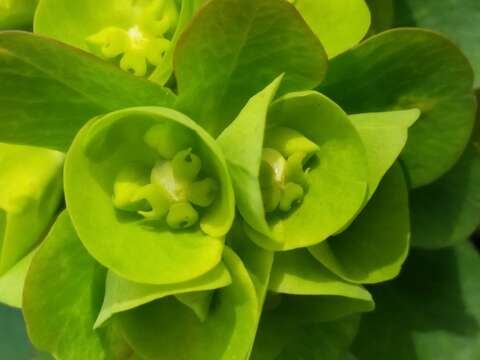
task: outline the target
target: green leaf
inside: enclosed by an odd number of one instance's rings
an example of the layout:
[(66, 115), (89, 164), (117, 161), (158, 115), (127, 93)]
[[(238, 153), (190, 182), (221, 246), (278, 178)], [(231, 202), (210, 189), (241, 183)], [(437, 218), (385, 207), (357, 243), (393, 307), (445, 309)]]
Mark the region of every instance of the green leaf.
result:
[(356, 334), (359, 323), (359, 316), (355, 315), (343, 318), (333, 322), (323, 322), (307, 324), (299, 326), (294, 323), (286, 323), (281, 316), (274, 316), (266, 312), (262, 319), (251, 358), (251, 360), (286, 360), (297, 359), (320, 360), (340, 360), (351, 344)]
[(358, 46), (332, 60), (327, 78), (320, 90), (337, 102), (347, 113), (378, 112), (405, 109), (419, 108), (422, 115), (409, 132), (408, 141), (401, 157), (411, 186), (416, 187), (430, 183), (448, 171), (458, 159), (469, 139), (475, 114), (475, 100), (473, 94), (473, 76), (471, 68), (464, 56), (450, 41), (432, 32), (416, 29), (399, 29), (385, 32), (369, 39)]
[(428, 248), (435, 248), (449, 246), (464, 240), (473, 233), (480, 222), (480, 130), (478, 125), (472, 142), (455, 166), (444, 176), (432, 184), (415, 190), (411, 192), (412, 245), (417, 247)]
[(223, 360), (230, 359), (245, 359), (251, 349), (255, 334), (258, 315), (257, 300), (254, 286), (247, 271), (240, 260), (229, 248), (225, 248), (224, 261), (232, 277), (232, 284), (215, 292), (208, 317), (204, 322), (200, 321), (192, 311), (172, 297), (165, 298), (124, 313), (119, 315), (119, 321), (127, 340), (134, 350), (144, 357), (154, 359), (196, 360), (213, 359)]
[(255, 287), (257, 295), (259, 312), (258, 317), (260, 317), (268, 287), (274, 258), (274, 253), (258, 246), (248, 238), (243, 228), (241, 220), (236, 220), (231, 230), (227, 236), (227, 242), (228, 244), (242, 260), (246, 268)]
[(343, 232), (309, 249), (315, 258), (337, 275), (348, 281), (356, 283), (373, 283), (385, 281), (394, 278), (399, 273), (408, 253), (410, 240), (410, 226), (408, 200), (408, 191), (401, 167), (396, 164), (386, 175), (370, 201), (353, 223)]
[(388, 170), (394, 163), (403, 149), (407, 141), (408, 130), (420, 116), (420, 112), (415, 109), (410, 110), (379, 113), (372, 113), (351, 115), (350, 119), (360, 135), (365, 146), (367, 153), (369, 172), (369, 199), (373, 195), (383, 177)]
[(224, 153), (235, 190), (236, 202), (243, 219), (260, 233), (269, 234), (270, 230), (265, 218), (263, 203), (259, 180), (259, 176), (268, 109), (282, 81), (283, 76), (273, 81), (270, 85), (249, 100), (236, 119), (222, 132), (217, 141)]
[(0, 90), (0, 141), (42, 146), (64, 151), (68, 148), (76, 133), (88, 120), (97, 115), (127, 107), (144, 105), (169, 106), (175, 102), (175, 96), (168, 90), (145, 80), (136, 78), (90, 55), (52, 40), (22, 32), (5, 32), (0, 35), (0, 82), (2, 86)]
[(28, 270), (32, 260), (37, 250), (36, 248), (14, 265), (13, 267), (0, 277), (0, 303), (3, 303), (13, 307), (22, 308), (22, 301), (24, 285)]
[(454, 248), (431, 251), (416, 250), (412, 252), (401, 276), (394, 281), (371, 289), (376, 300), (377, 310), (363, 317), (359, 335), (356, 340), (353, 349), (359, 360), (383, 359), (402, 360), (452, 360), (468, 360), (480, 358), (480, 309), (478, 305), (480, 298), (480, 290), (478, 286), (478, 275), (480, 271), (480, 257), (467, 241)]
[[(345, 282), (319, 263), (315, 259), (306, 249), (279, 252), (275, 254), (269, 286), (271, 292), (297, 296), (286, 297), (285, 301), (292, 304), (299, 303), (311, 304), (315, 307), (311, 313), (311, 320), (322, 321), (331, 321), (352, 313), (363, 311), (369, 311), (373, 309), (373, 301), (370, 293), (361, 286)], [(281, 316), (296, 316), (298, 320), (308, 321), (309, 317), (306, 310), (295, 307), (288, 309), (281, 307), (286, 312)], [(317, 307), (316, 303), (324, 305)], [(337, 299), (340, 297), (348, 300)]]
[(12, 29), (25, 28), (30, 27), (33, 21), (34, 12), (36, 8), (38, 0), (2, 0), (0, 4), (0, 30)]
[(112, 329), (107, 329), (100, 331), (93, 331), (93, 325), (100, 309), (104, 289), (105, 275), (105, 270), (90, 257), (83, 247), (77, 236), (67, 213), (63, 212), (58, 218), (52, 229), (32, 261), (25, 285), (23, 309), (30, 338), (35, 346), (63, 360), (106, 359), (110, 356), (116, 359), (123, 358), (112, 355), (123, 353), (124, 345), (118, 345), (112, 349), (108, 333)]
[[(258, 360), (283, 359), (339, 359), (351, 343), (358, 327), (358, 316), (350, 315), (359, 312), (370, 311), (374, 307), (372, 298), (368, 292), (360, 286), (346, 283), (330, 272), (315, 260), (307, 251), (303, 249), (276, 253), (269, 287), (272, 291), (267, 299), (261, 320), (251, 359)], [(281, 292), (285, 294), (279, 294), (274, 292)]]
[[(233, 188), (221, 150), (211, 137), (190, 119), (180, 113), (164, 108), (128, 108), (94, 119), (80, 131), (67, 155), (65, 170), (65, 190), (67, 207), (80, 238), (87, 249), (99, 262), (119, 275), (131, 281), (152, 284), (168, 284), (190, 280), (206, 273), (219, 263), (224, 245), (224, 236), (231, 227), (235, 213)], [(163, 152), (177, 148), (181, 150), (189, 147), (202, 164), (201, 174), (214, 179), (218, 187), (218, 193), (212, 204), (205, 208), (198, 208), (200, 220), (188, 229), (173, 229), (168, 224), (169, 218), (148, 219), (135, 212), (123, 211), (115, 207), (112, 199), (117, 175), (132, 165), (138, 166), (148, 179), (157, 176), (150, 170), (156, 168), (155, 164), (167, 155), (160, 156), (157, 150)], [(166, 136), (163, 132), (155, 135), (154, 126), (172, 130), (167, 140), (157, 136)], [(185, 189), (180, 189), (174, 196), (184, 196)], [(160, 147), (149, 147), (155, 143)], [(189, 204), (190, 210), (197, 214)]]
[(394, 0), (365, 0), (369, 8), (371, 16), (371, 22), (370, 33), (375, 34), (390, 29), (393, 25), (395, 18), (395, 5)]
[[(259, 227), (254, 228), (260, 221), (253, 222), (246, 218), (249, 223), (247, 228), (249, 236), (260, 246), (273, 250), (287, 250), (317, 244), (340, 230), (350, 222), (362, 206), (366, 195), (367, 185), (367, 160), (364, 147), (357, 132), (346, 114), (331, 100), (317, 92), (307, 91), (288, 94), (274, 102), (269, 110), (267, 121), (267, 131), (278, 126), (288, 127), (308, 137), (308, 139), (320, 147), (315, 156), (319, 160), (313, 162), (305, 176), (308, 183), (308, 189), (301, 204), (291, 212), (285, 215), (274, 212), (266, 217), (270, 230), (269, 234)], [(246, 189), (241, 191), (250, 191), (249, 198), (253, 197), (253, 189)], [(261, 153), (253, 154), (259, 159)], [(257, 121), (264, 121), (261, 117)]]
[(318, 85), (325, 75), (327, 58), (321, 44), (292, 6), (285, 1), (271, 0), (214, 0), (207, 3), (199, 12), (182, 36), (175, 51), (175, 74), (178, 82), (179, 98), (179, 108), (198, 122), (215, 137), (234, 119), (251, 96), (260, 91), (281, 74), (285, 73), (280, 93), (312, 88)]
[(477, 25), (480, 21), (480, 9), (476, 0), (456, 0), (452, 1), (438, 0), (397, 0), (395, 4), (395, 26), (417, 26), (432, 29), (444, 33), (458, 45), (465, 53), (473, 66), (476, 76), (475, 87), (480, 86), (480, 34), (475, 30)]
[(185, 282), (166, 285), (152, 285), (135, 283), (122, 278), (109, 271), (107, 275), (104, 301), (99, 315), (94, 326), (99, 327), (112, 316), (117, 313), (129, 310), (161, 298), (169, 296), (216, 289), (227, 286), (231, 283), (231, 278), (224, 264), (221, 262), (213, 269), (204, 275), (189, 281)]
[(370, 26), (370, 16), (369, 9), (364, 0), (292, 0), (292, 2), (316, 35), (318, 36), (330, 59), (349, 49), (361, 41), (368, 31)]
[(55, 151), (30, 147), (5, 144), (0, 143), (0, 276), (10, 269), (29, 253), (42, 239), (53, 220), (55, 215), (59, 208), (62, 197), (62, 171), (64, 155)]

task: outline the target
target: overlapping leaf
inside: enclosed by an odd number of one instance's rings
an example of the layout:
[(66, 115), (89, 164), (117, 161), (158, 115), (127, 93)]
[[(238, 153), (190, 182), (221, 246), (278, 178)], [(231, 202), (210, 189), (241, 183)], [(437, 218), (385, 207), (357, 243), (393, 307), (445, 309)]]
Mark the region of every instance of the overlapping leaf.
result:
[(432, 359), (445, 360), (469, 360), (478, 358), (480, 354), (480, 314), (478, 303), (480, 296), (478, 284), (478, 274), (480, 270), (480, 259), (477, 252), (466, 242), (453, 248), (430, 251), (420, 250), (413, 251), (405, 266), (405, 270), (399, 278), (392, 282), (377, 286), (371, 289), (376, 300), (377, 310), (363, 317), (359, 334), (354, 345), (354, 352), (359, 360), (381, 359), (386, 358), (394, 360), (428, 360)]
[(240, 259), (227, 247), (224, 256), (225, 263), (232, 277), (232, 284), (222, 289), (217, 290), (213, 297), (211, 307), (207, 319), (203, 322), (189, 309), (172, 297), (165, 298), (119, 315), (120, 324), (128, 342), (138, 354), (148, 359), (194, 360), (213, 359), (223, 360), (239, 358), (243, 359), (247, 357), (253, 344), (258, 318), (258, 302), (254, 285)]
[(332, 60), (327, 78), (320, 90), (329, 96), (349, 113), (373, 112), (417, 108), (421, 111), (421, 116), (409, 132), (409, 138), (402, 155), (402, 159), (411, 187), (417, 187), (430, 183), (442, 175), (453, 166), (463, 151), (469, 139), (475, 114), (475, 100), (473, 94), (473, 75), (470, 65), (462, 53), (448, 39), (429, 31), (414, 29), (398, 29), (385, 32), (369, 39), (357, 47)]
[(176, 100), (171, 91), (144, 80), (136, 78), (107, 63), (79, 50), (42, 37), (20, 32), (2, 32), (0, 36), (0, 81), (2, 85), (0, 91), (0, 141), (41, 146), (64, 151), (68, 148), (75, 135), (88, 120), (97, 115), (131, 106), (170, 106)]
[(100, 359), (112, 358), (117, 359), (126, 359), (130, 349), (120, 341), (113, 341), (112, 328), (94, 331), (93, 327), (97, 315), (100, 309), (104, 289), (105, 275), (105, 270), (87, 253), (76, 235), (68, 214), (65, 212), (60, 215), (50, 233), (33, 260), (27, 277), (24, 295), (24, 310), (29, 336), (35, 346), (44, 351), (48, 351), (56, 357), (67, 360)]
[(378, 189), (362, 212), (345, 231), (328, 239), (324, 242), (309, 248), (310, 252), (324, 265), (337, 275), (351, 282), (366, 283), (374, 283), (388, 280), (397, 276), (408, 253), (410, 242), (410, 217), (408, 203), (408, 191), (402, 170), (397, 164), (385, 176)]
[(209, 132), (216, 136), (234, 119), (251, 96), (264, 88), (281, 74), (285, 74), (280, 93), (313, 88), (321, 82), (325, 74), (327, 60), (322, 45), (297, 13), (294, 7), (286, 1), (270, 0), (213, 0), (204, 6), (184, 33), (179, 41), (175, 54), (175, 74), (178, 82), (179, 100), (179, 108), (198, 122)]
[(364, 0), (293, 0), (289, 2), (292, 2), (301, 14), (314, 33), (318, 36), (324, 47), (330, 59), (331, 58), (349, 49), (361, 41), (369, 29), (370, 25), (370, 15), (368, 7)]

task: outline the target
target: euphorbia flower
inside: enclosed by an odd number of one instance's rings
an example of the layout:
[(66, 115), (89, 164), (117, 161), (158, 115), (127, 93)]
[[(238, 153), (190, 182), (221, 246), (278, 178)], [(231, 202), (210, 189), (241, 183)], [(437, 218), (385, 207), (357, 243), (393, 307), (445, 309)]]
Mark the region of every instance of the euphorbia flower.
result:
[(223, 238), (231, 226), (234, 215), (234, 203), (231, 181), (220, 150), (211, 137), (195, 123), (183, 115), (172, 110), (159, 108), (133, 108), (123, 110), (92, 119), (78, 134), (67, 155), (65, 170), (65, 191), (67, 207), (80, 239), (93, 256), (102, 264), (124, 277), (134, 281), (155, 284), (175, 283), (190, 280), (206, 273), (219, 263), (223, 250)]
[(77, 3), (65, 0), (47, 0), (40, 2), (35, 18), (34, 29), (37, 33), (46, 35), (90, 52), (106, 60), (115, 64), (137, 76), (149, 76), (152, 80), (162, 83), (166, 82), (170, 77), (172, 70), (172, 60), (174, 47), (182, 30), (202, 1), (194, 0), (177, 1), (173, 0), (150, 0), (132, 1), (128, 0), (90, 1), (84, 1)]

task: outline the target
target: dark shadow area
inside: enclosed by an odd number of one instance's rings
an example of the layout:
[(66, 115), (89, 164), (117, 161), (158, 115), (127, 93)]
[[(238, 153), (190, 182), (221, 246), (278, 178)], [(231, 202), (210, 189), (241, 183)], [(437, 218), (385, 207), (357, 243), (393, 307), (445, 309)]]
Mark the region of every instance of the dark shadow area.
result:
[[(354, 351), (360, 360), (384, 359), (401, 360), (422, 360), (428, 358), (439, 360), (464, 359), (473, 359), (473, 353), (478, 354), (480, 342), (480, 309), (477, 302), (480, 292), (476, 280), (480, 267), (480, 259), (467, 243), (456, 249), (452, 248), (433, 251), (413, 251), (400, 277), (388, 283), (370, 288), (377, 305), (377, 309), (363, 317), (358, 337), (354, 345)], [(465, 349), (465, 343), (473, 348)], [(423, 357), (418, 357), (420, 350)], [(457, 355), (461, 352), (462, 356)]]

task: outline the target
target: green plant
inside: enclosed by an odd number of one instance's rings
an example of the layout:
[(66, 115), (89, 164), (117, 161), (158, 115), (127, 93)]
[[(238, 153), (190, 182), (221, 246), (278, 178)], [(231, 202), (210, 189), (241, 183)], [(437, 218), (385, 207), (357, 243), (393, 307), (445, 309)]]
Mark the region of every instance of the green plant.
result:
[[(374, 311), (376, 287), (364, 287), (397, 278), (412, 246), (436, 248), (462, 241), (479, 221), (472, 219), (480, 204), (470, 201), (479, 184), (477, 139), (471, 140), (476, 108), (471, 67), (459, 49), (446, 38), (431, 31), (410, 28), (390, 30), (361, 41), (370, 29), (370, 13), (364, 0), (341, 1), (225, 0), (84, 1), (40, 0), (34, 20), (34, 33), (7, 31), (0, 33), (0, 140), (8, 144), (0, 146), (0, 182), (7, 193), (20, 186), (20, 168), (28, 178), (47, 169), (50, 177), (34, 189), (25, 211), (41, 213), (42, 227), (37, 232), (25, 214), (15, 233), (0, 231), (0, 291), (14, 283), (15, 301), (0, 300), (22, 308), (30, 340), (39, 349), (61, 359), (344, 359), (358, 331), (362, 313)], [(463, 210), (457, 218), (445, 217), (443, 226), (456, 228), (456, 233), (430, 236), (435, 229), (429, 210), (434, 199)], [(449, 191), (443, 200), (434, 197), (467, 178), (472, 183), (463, 194)], [(21, 205), (21, 200), (7, 201), (0, 191), (0, 205), (7, 215), (14, 212), (4, 204)], [(358, 356), (366, 354), (358, 339), (353, 348)], [(65, 206), (60, 206), (62, 187), (59, 174), (62, 169)], [(6, 229), (11, 219), (0, 217), (0, 230)], [(47, 160), (37, 160), (36, 154), (47, 154)], [(19, 156), (10, 149), (27, 149)], [(40, 247), (35, 248), (53, 221)]]

